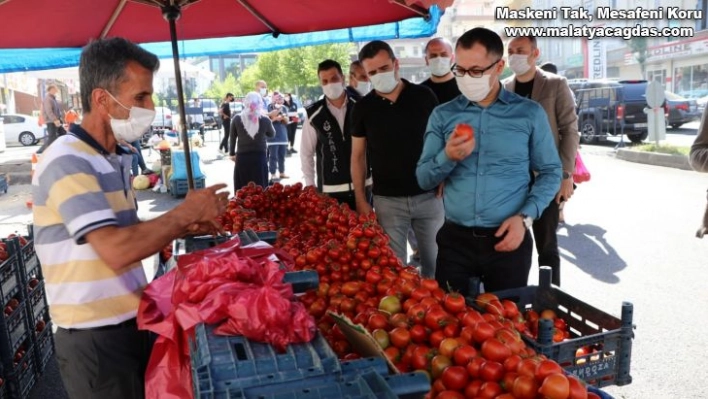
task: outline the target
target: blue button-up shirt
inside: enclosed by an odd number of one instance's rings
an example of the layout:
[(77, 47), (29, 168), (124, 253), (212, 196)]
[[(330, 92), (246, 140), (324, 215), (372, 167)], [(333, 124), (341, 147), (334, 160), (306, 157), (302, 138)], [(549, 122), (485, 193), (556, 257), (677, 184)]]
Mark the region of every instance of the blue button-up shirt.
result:
[[(487, 107), (482, 107), (461, 95), (448, 103), (438, 106), (430, 116), (426, 132), (424, 146), (416, 171), (418, 182), (422, 189), (432, 189), (444, 182), (444, 204), (447, 219), (457, 224), (472, 227), (498, 227), (508, 218), (517, 214), (524, 214), (536, 219), (554, 198), (560, 186), (562, 167), (545, 111), (538, 103), (510, 92), (502, 88), (497, 99)], [(472, 154), (460, 162), (450, 161), (445, 152), (445, 145), (458, 123), (467, 123), (474, 128), (476, 143)], [(537, 173), (534, 184), (530, 187), (531, 170)]]

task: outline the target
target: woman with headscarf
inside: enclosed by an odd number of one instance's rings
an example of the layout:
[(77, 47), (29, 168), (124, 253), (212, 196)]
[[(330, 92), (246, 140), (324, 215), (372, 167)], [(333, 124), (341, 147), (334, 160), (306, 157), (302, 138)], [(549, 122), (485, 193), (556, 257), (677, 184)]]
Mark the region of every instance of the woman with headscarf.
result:
[(244, 107), (241, 113), (234, 116), (230, 128), (230, 157), (235, 162), (234, 175), (234, 191), (246, 186), (251, 181), (260, 186), (268, 186), (267, 142), (266, 138), (275, 137), (275, 132), (272, 122), (265, 112), (262, 99), (258, 93), (249, 92), (244, 99)]

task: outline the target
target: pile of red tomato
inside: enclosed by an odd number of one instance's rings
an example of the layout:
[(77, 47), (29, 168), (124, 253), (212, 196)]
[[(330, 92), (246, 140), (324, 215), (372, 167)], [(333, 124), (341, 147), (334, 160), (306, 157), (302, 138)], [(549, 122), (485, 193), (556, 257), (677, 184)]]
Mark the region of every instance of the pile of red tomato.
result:
[(258, 226), (273, 225), (278, 228), (278, 238), (275, 246), (292, 255), (296, 270), (316, 270), (320, 278), (320, 287), (299, 297), (316, 321), (318, 327), (341, 359), (358, 358), (331, 316), (329, 312), (346, 316), (365, 327), (377, 341), (396, 368), (403, 372), (420, 370), (431, 376), (432, 386), (428, 398), (569, 399), (587, 399), (600, 397), (588, 392), (583, 383), (574, 377), (566, 376), (557, 363), (537, 354), (522, 341), (521, 334), (533, 335), (533, 323), (523, 317), (513, 301), (502, 301), (490, 294), (484, 294), (477, 299), (477, 306), (486, 311), (480, 312), (467, 305), (463, 295), (445, 292), (435, 280), (421, 278), (416, 268), (405, 267), (389, 247), (389, 240), (373, 215), (360, 215), (309, 187), (303, 189), (302, 185), (284, 186), (277, 184), (265, 189), (252, 184), (238, 191), (219, 221), (235, 234), (249, 224)]

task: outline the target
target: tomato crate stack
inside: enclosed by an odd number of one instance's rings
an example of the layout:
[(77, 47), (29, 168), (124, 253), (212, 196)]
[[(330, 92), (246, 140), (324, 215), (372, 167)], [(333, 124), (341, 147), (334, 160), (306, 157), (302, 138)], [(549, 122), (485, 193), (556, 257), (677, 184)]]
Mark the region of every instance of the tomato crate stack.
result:
[(21, 256), (21, 272), (22, 284), (27, 292), (27, 300), (28, 328), (33, 340), (36, 370), (37, 374), (41, 375), (44, 371), (48, 362), (55, 350), (51, 319), (49, 315), (49, 308), (46, 295), (46, 289), (40, 263), (36, 254), (33, 237), (33, 225), (28, 225), (28, 236), (18, 236), (12, 239)]
[[(557, 330), (552, 320), (541, 318), (538, 322), (538, 333), (536, 339), (524, 334), (522, 336), (525, 342), (536, 351), (559, 363), (565, 370), (592, 385), (599, 387), (614, 385), (620, 386), (632, 383), (630, 367), (634, 329), (632, 322), (633, 314), (633, 304), (623, 301), (621, 308), (621, 318), (617, 318), (570, 295), (551, 285), (551, 269), (547, 267), (540, 267), (539, 285), (493, 292), (500, 299), (515, 302), (522, 313), (530, 310), (540, 313), (546, 310), (551, 310), (566, 323), (569, 331), (569, 338), (555, 343), (552, 336)], [(467, 299), (476, 307), (474, 299)]]
[(280, 353), (268, 344), (254, 342), (239, 336), (215, 336), (211, 327), (201, 324), (196, 327), (194, 339), (190, 341), (194, 394), (195, 398), (227, 398), (232, 399), (252, 397), (269, 398), (328, 398), (341, 397), (364, 398), (421, 398), (429, 391), (430, 386), (426, 376), (419, 373), (388, 375), (388, 367), (383, 358), (367, 358), (341, 362), (321, 334), (317, 334), (314, 340), (308, 343), (288, 345), (284, 353)]
[(29, 314), (27, 308), (27, 298), (23, 275), (24, 271), (18, 238), (3, 239), (1, 246), (0, 256), (3, 260), (0, 266), (0, 298), (4, 307), (3, 315), (0, 319), (0, 361), (2, 365), (4, 376), (5, 395), (9, 398), (24, 398), (34, 385), (36, 380), (33, 342), (30, 331)]

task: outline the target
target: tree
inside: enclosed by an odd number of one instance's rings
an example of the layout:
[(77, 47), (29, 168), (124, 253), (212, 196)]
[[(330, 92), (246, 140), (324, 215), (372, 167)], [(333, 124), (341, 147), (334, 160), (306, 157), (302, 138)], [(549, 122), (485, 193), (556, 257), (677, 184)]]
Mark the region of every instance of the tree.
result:
[(230, 72), (223, 81), (218, 80), (214, 80), (209, 88), (203, 94), (202, 92), (202, 97), (220, 99), (224, 97), (226, 93), (232, 93), (236, 96), (242, 96), (243, 92), (239, 84), (234, 76)]
[(644, 79), (646, 79), (646, 63), (648, 56), (647, 41), (646, 37), (636, 36), (628, 41), (628, 45), (631, 50), (636, 61), (639, 63), (642, 77)]
[(247, 92), (253, 90), (257, 80), (263, 80), (267, 82), (269, 89), (297, 93), (307, 87), (315, 88), (319, 86), (317, 75), (317, 65), (326, 59), (332, 59), (340, 63), (346, 76), (350, 60), (350, 54), (353, 50), (352, 44), (328, 44), (324, 45), (301, 47), (261, 54), (256, 63), (245, 70), (240, 77), (239, 81), (242, 91)]

